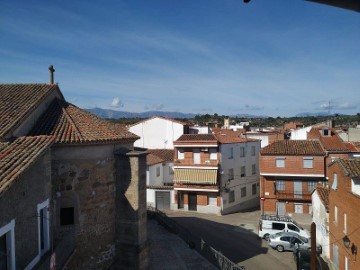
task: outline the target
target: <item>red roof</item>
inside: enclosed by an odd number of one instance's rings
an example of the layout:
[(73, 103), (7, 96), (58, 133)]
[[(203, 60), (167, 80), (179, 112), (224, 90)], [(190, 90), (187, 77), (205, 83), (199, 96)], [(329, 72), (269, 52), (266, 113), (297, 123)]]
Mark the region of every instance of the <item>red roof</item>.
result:
[(4, 138), (11, 130), (19, 126), (28, 115), (37, 108), (37, 107), (51, 92), (56, 91), (62, 97), (60, 90), (56, 84), (0, 84), (0, 140)]
[[(308, 133), (308, 139), (317, 139), (319, 140), (326, 151), (335, 152), (349, 152), (349, 150), (346, 146), (341, 138), (340, 138), (335, 130), (328, 127), (313, 127)], [(329, 135), (322, 135), (322, 130), (327, 130), (329, 131)]]
[(315, 140), (311, 141), (312, 140), (280, 140), (282, 141), (277, 141), (265, 147), (261, 151), (261, 155), (303, 155), (320, 156), (324, 155), (324, 151), (319, 141)]
[(342, 170), (345, 176), (349, 176), (353, 178), (360, 178), (360, 159), (350, 158), (343, 159), (339, 158), (341, 159), (337, 159), (331, 164), (329, 165), (331, 166), (334, 164), (339, 164), (339, 166)]
[(184, 134), (180, 136), (175, 142), (216, 142), (217, 144), (217, 140), (216, 137), (212, 134)]
[(14, 180), (24, 173), (37, 159), (40, 156), (48, 149), (54, 141), (54, 137), (50, 136), (38, 136), (32, 137), (26, 136), (28, 137), (20, 137), (10, 144), (10, 143), (3, 147), (6, 144), (3, 144), (0, 153), (0, 194), (6, 190), (12, 184)]
[(245, 138), (241, 138), (241, 133), (228, 129), (222, 129), (214, 131), (214, 134), (218, 141), (222, 144), (238, 143), (249, 142), (253, 142), (258, 141), (260, 140)]
[(65, 144), (92, 143), (99, 143), (121, 141), (127, 140), (134, 141), (140, 137), (129, 132), (125, 126), (114, 124), (109, 121), (100, 118), (67, 102), (56, 99), (48, 108), (47, 110), (38, 121), (29, 135), (55, 135), (57, 143)]
[(315, 190), (319, 196), (320, 199), (325, 207), (325, 208), (328, 212), (329, 200), (329, 188), (324, 187), (320, 186), (317, 186)]

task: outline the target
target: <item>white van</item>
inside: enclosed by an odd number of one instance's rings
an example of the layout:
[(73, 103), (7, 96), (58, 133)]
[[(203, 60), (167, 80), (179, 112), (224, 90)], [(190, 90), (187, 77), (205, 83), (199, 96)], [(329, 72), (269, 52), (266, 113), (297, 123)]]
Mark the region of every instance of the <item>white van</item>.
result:
[(261, 215), (261, 217), (259, 221), (259, 229), (258, 234), (260, 238), (264, 238), (265, 240), (269, 240), (269, 235), (274, 234), (280, 232), (293, 232), (298, 234), (301, 236), (308, 238), (310, 237), (310, 232), (305, 229), (294, 221), (291, 217), (285, 216), (265, 215)]

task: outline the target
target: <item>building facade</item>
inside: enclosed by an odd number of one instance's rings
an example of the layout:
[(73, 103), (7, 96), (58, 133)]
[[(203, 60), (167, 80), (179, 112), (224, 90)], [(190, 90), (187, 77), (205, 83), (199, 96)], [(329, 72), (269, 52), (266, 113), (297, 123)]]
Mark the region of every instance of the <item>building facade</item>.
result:
[(329, 218), (330, 240), (330, 258), (334, 269), (360, 269), (360, 262), (357, 256), (360, 240), (359, 224), (360, 216), (359, 210), (360, 202), (360, 159), (347, 158), (349, 159), (338, 159), (329, 165), (328, 171), (329, 175)]

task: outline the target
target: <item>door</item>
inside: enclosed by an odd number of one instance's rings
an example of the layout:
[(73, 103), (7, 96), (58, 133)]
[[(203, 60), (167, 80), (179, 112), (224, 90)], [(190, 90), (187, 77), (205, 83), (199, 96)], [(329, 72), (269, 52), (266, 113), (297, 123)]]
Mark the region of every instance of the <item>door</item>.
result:
[(156, 208), (160, 210), (165, 209), (170, 209), (170, 192), (160, 191), (156, 191)]
[(302, 198), (302, 181), (296, 180), (294, 182), (294, 198)]
[(302, 214), (303, 212), (303, 204), (299, 203), (294, 203), (294, 211), (295, 213), (299, 213)]
[(195, 193), (189, 193), (188, 196), (188, 207), (189, 211), (197, 211), (197, 194)]
[(184, 201), (183, 197), (184, 199), (184, 194), (178, 191), (177, 193), (178, 209), (183, 209), (184, 207), (184, 202), (182, 201)]
[(285, 216), (286, 214), (286, 206), (284, 202), (277, 202), (277, 209), (276, 207), (277, 215), (280, 216)]

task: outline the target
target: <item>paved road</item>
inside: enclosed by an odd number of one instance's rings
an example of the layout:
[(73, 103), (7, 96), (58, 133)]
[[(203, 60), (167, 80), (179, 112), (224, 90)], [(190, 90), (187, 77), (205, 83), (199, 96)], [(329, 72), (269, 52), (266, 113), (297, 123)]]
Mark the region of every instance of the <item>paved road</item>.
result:
[(208, 243), (216, 249), (220, 251), (231, 260), (237, 264), (245, 266), (247, 270), (273, 269), (282, 270), (296, 269), (292, 253), (288, 252), (280, 253), (268, 247), (266, 242), (258, 238), (257, 233), (257, 224), (260, 213), (257, 211), (246, 213), (237, 213), (232, 215), (220, 216), (205, 214), (201, 214), (194, 212), (189, 212), (167, 211), (166, 214), (184, 227), (189, 229), (197, 235), (201, 237)]

